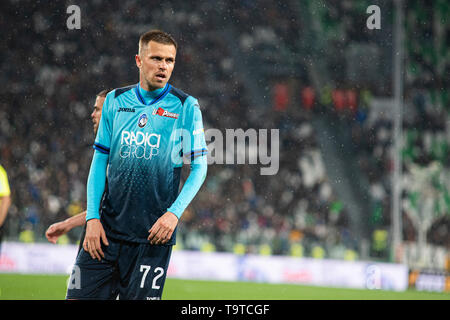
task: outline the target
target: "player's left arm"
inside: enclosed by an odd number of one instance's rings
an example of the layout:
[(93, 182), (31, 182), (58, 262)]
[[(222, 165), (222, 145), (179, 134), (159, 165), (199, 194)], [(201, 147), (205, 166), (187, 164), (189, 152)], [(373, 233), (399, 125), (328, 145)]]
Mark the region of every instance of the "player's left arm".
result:
[[(183, 212), (196, 195), (204, 181), (206, 177), (207, 169), (206, 161), (200, 163), (192, 163), (190, 173), (180, 193), (175, 201), (165, 214), (158, 219), (149, 231), (148, 241), (152, 244), (163, 244), (169, 241), (174, 231)], [(206, 154), (202, 157), (206, 158)]]
[(168, 242), (171, 238), (180, 218), (184, 211), (200, 189), (206, 177), (207, 171), (207, 150), (203, 127), (202, 116), (197, 100), (192, 98), (189, 102), (193, 104), (189, 124), (186, 128), (189, 139), (183, 139), (183, 148), (184, 152), (190, 159), (190, 173), (181, 191), (176, 199), (173, 203), (167, 210), (167, 212), (158, 219), (149, 231), (149, 235), (148, 239), (151, 244), (163, 244)]

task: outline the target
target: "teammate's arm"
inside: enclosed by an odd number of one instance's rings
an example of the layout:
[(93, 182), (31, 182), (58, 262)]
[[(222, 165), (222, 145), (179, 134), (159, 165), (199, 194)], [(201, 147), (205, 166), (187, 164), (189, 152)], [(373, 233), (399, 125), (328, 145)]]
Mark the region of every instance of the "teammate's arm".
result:
[(45, 235), (49, 242), (56, 244), (59, 237), (65, 234), (74, 228), (79, 226), (83, 226), (86, 222), (86, 211), (84, 211), (74, 216), (59, 222), (53, 224), (49, 226), (49, 227), (46, 231)]

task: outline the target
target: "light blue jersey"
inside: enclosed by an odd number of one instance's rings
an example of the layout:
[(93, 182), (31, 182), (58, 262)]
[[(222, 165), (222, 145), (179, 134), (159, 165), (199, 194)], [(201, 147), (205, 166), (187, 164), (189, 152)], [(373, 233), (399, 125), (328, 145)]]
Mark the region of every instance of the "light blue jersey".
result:
[[(135, 242), (148, 243), (148, 231), (160, 216), (169, 211), (180, 217), (186, 205), (178, 198), (181, 170), (184, 158), (191, 160), (193, 164), (206, 164), (206, 156), (207, 150), (200, 108), (197, 100), (168, 84), (164, 88), (150, 92), (145, 91), (137, 84), (111, 91), (106, 97), (94, 146), (97, 152), (108, 155), (107, 185), (100, 210), (102, 223), (108, 236), (118, 239)], [(88, 202), (88, 216), (93, 214)], [(173, 244), (175, 240), (175, 233), (168, 244)]]

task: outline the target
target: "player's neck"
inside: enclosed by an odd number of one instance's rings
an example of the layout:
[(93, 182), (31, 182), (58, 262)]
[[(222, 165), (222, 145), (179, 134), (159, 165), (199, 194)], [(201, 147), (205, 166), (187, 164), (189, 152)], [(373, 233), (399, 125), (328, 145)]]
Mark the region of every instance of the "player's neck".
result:
[(145, 100), (149, 99), (153, 99), (159, 95), (164, 89), (166, 87), (160, 88), (148, 88), (148, 86), (144, 89), (143, 85), (140, 82), (139, 85), (139, 90), (142, 96)]

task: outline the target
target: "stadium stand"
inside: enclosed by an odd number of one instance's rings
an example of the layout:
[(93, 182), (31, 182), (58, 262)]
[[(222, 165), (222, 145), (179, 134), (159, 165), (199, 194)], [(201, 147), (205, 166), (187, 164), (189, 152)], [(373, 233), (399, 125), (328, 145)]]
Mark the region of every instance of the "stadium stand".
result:
[[(80, 212), (85, 206), (85, 189), (93, 139), (89, 116), (94, 95), (104, 87), (121, 87), (138, 81), (134, 59), (139, 34), (154, 27), (169, 31), (178, 41), (180, 47), (172, 83), (199, 99), (203, 111), (205, 128), (280, 128), (280, 170), (276, 176), (260, 176), (258, 165), (209, 165), (207, 180), (195, 200), (184, 214), (179, 230), (178, 246), (185, 249), (339, 258), (356, 259), (362, 250), (352, 222), (352, 214), (339, 195), (329, 174), (314, 119), (329, 116), (347, 126), (361, 171), (368, 182), (371, 211), (365, 227), (369, 230), (371, 256), (388, 260), (387, 246), (390, 217), (391, 122), (384, 118), (369, 119), (371, 97), (390, 94), (391, 83), (380, 79), (390, 79), (391, 66), (384, 60), (392, 48), (385, 45), (391, 38), (357, 30), (365, 27), (367, 1), (306, 1), (306, 6), (314, 11), (327, 44), (324, 65), (330, 84), (317, 89), (309, 64), (316, 51), (307, 45), (311, 26), (303, 21), (297, 1), (276, 2), (268, 1), (187, 2), (179, 0), (144, 2), (155, 6), (152, 10), (140, 10), (142, 2), (133, 0), (91, 1), (82, 4), (82, 25), (80, 30), (66, 30), (66, 9), (56, 2), (42, 5), (27, 0), (26, 5), (10, 0), (0, 4), (4, 18), (0, 20), (0, 27), (5, 28), (18, 20), (11, 32), (1, 39), (0, 110), (0, 159), (10, 175), (13, 199), (7, 224), (7, 237), (18, 240), (20, 234), (28, 241), (43, 241), (44, 230), (55, 221)], [(448, 67), (448, 33), (434, 29), (429, 16), (424, 16), (420, 1), (409, 1), (407, 9), (407, 47), (407, 66), (406, 107), (412, 109), (404, 123), (407, 140), (404, 167), (412, 162), (424, 167), (435, 160), (448, 169)], [(343, 63), (364, 49), (374, 50), (379, 58), (366, 64), (381, 68), (381, 76), (352, 77), (356, 72)], [(428, 236), (429, 242), (450, 247), (449, 216), (433, 223)], [(446, 1), (435, 1), (430, 9), (433, 19), (446, 19), (449, 11)], [(416, 229), (405, 211), (404, 239), (414, 240)], [(68, 235), (71, 242), (79, 240), (75, 230)], [(405, 191), (404, 199), (407, 203), (412, 195)], [(439, 208), (445, 214), (447, 206)]]

